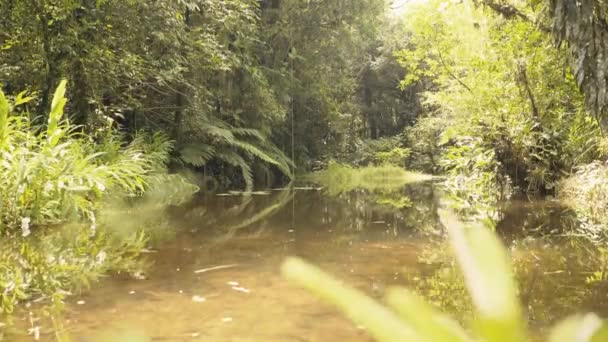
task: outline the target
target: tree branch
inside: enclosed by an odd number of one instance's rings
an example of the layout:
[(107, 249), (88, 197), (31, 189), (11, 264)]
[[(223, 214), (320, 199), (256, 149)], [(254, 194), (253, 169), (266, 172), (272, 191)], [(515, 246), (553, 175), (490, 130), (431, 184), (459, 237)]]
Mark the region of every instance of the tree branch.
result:
[(518, 18), (527, 22), (535, 24), (542, 31), (549, 34), (552, 30), (548, 27), (537, 22), (533, 20), (524, 13), (521, 10), (510, 4), (501, 3), (497, 3), (491, 0), (481, 0), (480, 3), (485, 6), (491, 9), (505, 18), (508, 19)]
[(450, 77), (457, 81), (458, 83), (470, 92), (473, 93), (470, 87), (466, 85), (463, 81), (454, 74), (452, 72), (449, 68), (445, 62), (441, 53), (440, 49), (437, 49), (439, 58), (442, 65)]
[(537, 107), (536, 102), (529, 83), (526, 70), (526, 65), (523, 63), (519, 63), (518, 67), (521, 81), (523, 85), (531, 105), (532, 114), (534, 121), (538, 121), (539, 116), (539, 112)]

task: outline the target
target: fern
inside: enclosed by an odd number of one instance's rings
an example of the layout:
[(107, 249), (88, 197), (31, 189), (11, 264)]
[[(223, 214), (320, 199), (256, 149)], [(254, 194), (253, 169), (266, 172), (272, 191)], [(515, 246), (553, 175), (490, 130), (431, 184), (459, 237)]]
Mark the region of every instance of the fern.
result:
[(204, 119), (202, 129), (191, 133), (197, 140), (208, 141), (208, 144), (185, 144), (179, 148), (179, 159), (182, 163), (196, 167), (203, 166), (212, 160), (217, 160), (236, 167), (240, 168), (246, 187), (249, 192), (253, 186), (253, 174), (250, 166), (254, 158), (274, 166), (289, 178), (293, 178), (292, 168), (294, 164), (284, 153), (268, 140), (262, 132), (257, 129), (233, 127), (222, 121), (214, 119)]
[(251, 167), (247, 161), (240, 155), (234, 151), (230, 149), (226, 149), (215, 154), (215, 158), (216, 158), (230, 165), (240, 168), (246, 185), (246, 191), (251, 191), (253, 188), (253, 173)]
[(266, 140), (266, 138), (259, 130), (248, 128), (234, 128), (232, 131), (234, 135), (247, 136), (254, 138), (255, 138), (261, 141)]
[(214, 147), (210, 145), (192, 145), (187, 145), (180, 149), (179, 154), (180, 154), (179, 158), (183, 163), (191, 165), (195, 167), (200, 167), (204, 165), (211, 159), (212, 159), (216, 151)]

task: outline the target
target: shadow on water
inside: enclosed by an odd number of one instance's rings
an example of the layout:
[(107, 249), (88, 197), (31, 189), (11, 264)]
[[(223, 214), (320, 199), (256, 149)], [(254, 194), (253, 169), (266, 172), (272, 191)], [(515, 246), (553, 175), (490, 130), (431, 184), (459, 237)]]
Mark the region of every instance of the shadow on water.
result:
[[(148, 256), (154, 265), (143, 281), (110, 277), (84, 295), (72, 298), (62, 319), (65, 328), (75, 341), (109, 340), (105, 332), (129, 331), (143, 341), (324, 341), (328, 338), (364, 341), (370, 340), (364, 329), (353, 325), (332, 308), (282, 279), (279, 274), (279, 264), (289, 255), (301, 256), (373, 296), (379, 297), (386, 286), (399, 284), (414, 288), (432, 302), (457, 315), (462, 320), (470, 320), (469, 302), (446, 242), (437, 211), (443, 202), (440, 186), (431, 181), (400, 183), (391, 187), (380, 177), (383, 186), (348, 186), (340, 189), (318, 186), (267, 191), (246, 196), (239, 194), (207, 194), (171, 212), (169, 219), (176, 234)], [(572, 311), (592, 310), (602, 314), (608, 313), (608, 304), (602, 294), (605, 289), (604, 268), (608, 255), (587, 240), (575, 234), (575, 216), (556, 202), (535, 201), (505, 204), (496, 228), (511, 251), (531, 325), (539, 329)]]

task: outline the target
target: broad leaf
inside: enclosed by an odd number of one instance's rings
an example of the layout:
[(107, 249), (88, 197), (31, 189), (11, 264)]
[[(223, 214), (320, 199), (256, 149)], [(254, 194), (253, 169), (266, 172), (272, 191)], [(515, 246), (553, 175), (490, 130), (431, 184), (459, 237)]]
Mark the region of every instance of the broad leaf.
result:
[(458, 261), (464, 275), (467, 286), (477, 310), (479, 320), (478, 327), (480, 335), (489, 341), (498, 342), (518, 342), (527, 340), (518, 298), (516, 285), (506, 251), (494, 233), (485, 227), (479, 226), (466, 226), (452, 213), (442, 209), (440, 216), (442, 224), (447, 227), (453, 247), (456, 253)]

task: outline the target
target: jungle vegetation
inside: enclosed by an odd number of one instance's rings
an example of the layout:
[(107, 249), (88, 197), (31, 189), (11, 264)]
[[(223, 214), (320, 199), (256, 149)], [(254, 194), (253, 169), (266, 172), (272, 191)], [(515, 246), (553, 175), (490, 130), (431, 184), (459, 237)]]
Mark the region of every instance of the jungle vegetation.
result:
[[(381, 167), (392, 181), (405, 183), (423, 173), (440, 175), (457, 211), (466, 222), (498, 218), (497, 203), (515, 196), (554, 196), (569, 204), (584, 223), (585, 235), (602, 244), (608, 231), (608, 73), (608, 9), (602, 0), (423, 1), (405, 6), (401, 1), (351, 0), (0, 0), (0, 261), (0, 313), (11, 313), (18, 304), (43, 301), (61, 306), (63, 298), (109, 272), (143, 273), (138, 257), (155, 239), (142, 223), (124, 220), (138, 210), (144, 218), (187, 201), (202, 188), (251, 190), (287, 184), (297, 176), (324, 169), (338, 171), (316, 177), (350, 174), (358, 166), (356, 181), (361, 184)], [(406, 207), (409, 201), (382, 194), (377, 203)], [(351, 186), (329, 178), (337, 194)]]

